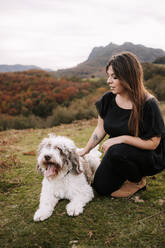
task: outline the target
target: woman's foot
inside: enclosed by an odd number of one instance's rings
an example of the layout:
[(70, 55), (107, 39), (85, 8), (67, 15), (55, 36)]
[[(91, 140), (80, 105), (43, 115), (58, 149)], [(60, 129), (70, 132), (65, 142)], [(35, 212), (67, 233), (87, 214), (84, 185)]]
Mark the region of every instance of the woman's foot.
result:
[(141, 190), (145, 190), (146, 188), (146, 181), (145, 177), (143, 177), (140, 182), (136, 183), (128, 181), (128, 180), (123, 184), (119, 190), (115, 191), (110, 195), (113, 197), (129, 197), (136, 193), (137, 192)]

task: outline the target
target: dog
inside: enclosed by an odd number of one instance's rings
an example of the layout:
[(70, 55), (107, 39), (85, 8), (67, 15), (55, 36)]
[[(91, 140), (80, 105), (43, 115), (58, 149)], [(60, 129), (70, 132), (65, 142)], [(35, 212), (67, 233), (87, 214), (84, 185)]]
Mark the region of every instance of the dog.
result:
[(77, 216), (82, 213), (83, 213), (83, 209), (86, 204), (93, 199), (94, 195), (93, 190), (91, 186), (94, 176), (95, 172), (98, 167), (100, 163), (100, 156), (101, 154), (98, 150), (98, 146), (91, 150), (90, 153), (81, 158), (78, 154), (79, 150), (71, 139), (63, 136), (57, 136), (53, 134), (49, 134), (48, 138), (44, 138), (38, 148), (37, 168), (44, 176), (42, 183), (42, 188), (40, 196), (40, 202), (38, 210), (34, 213), (34, 221), (43, 221), (51, 216), (56, 205), (60, 199), (67, 199), (71, 202), (69, 202), (66, 207), (67, 213), (70, 216)]

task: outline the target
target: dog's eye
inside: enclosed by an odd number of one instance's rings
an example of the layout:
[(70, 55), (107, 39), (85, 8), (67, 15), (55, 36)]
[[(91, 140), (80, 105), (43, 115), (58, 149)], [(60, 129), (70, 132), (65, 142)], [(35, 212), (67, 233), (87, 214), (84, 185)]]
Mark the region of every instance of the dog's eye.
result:
[(63, 154), (62, 149), (56, 146), (55, 145), (54, 149), (59, 149), (57, 150), (61, 153), (59, 154)]

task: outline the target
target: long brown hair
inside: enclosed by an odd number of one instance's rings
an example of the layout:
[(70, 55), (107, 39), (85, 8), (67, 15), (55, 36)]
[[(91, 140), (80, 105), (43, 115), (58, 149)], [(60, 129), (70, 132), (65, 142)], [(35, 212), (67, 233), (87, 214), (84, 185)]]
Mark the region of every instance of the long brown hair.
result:
[(111, 65), (114, 72), (116, 77), (120, 80), (122, 85), (127, 91), (130, 99), (132, 103), (132, 109), (128, 124), (128, 127), (131, 134), (135, 136), (138, 136), (139, 132), (140, 119), (142, 115), (143, 105), (146, 100), (149, 96), (148, 92), (145, 88), (143, 82), (143, 71), (142, 66), (138, 59), (133, 53), (129, 52), (122, 52), (122, 53), (112, 56), (109, 62), (106, 67), (106, 73)]

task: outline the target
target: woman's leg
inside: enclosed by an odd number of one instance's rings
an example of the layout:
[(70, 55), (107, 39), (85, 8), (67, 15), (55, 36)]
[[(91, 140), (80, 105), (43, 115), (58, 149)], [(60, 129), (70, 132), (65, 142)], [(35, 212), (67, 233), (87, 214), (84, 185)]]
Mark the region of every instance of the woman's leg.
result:
[(116, 190), (120, 188), (123, 183), (124, 183), (125, 179), (115, 171), (115, 168), (116, 164), (111, 161), (110, 157), (110, 153), (111, 152), (107, 151), (102, 160), (100, 165), (96, 171), (93, 183), (92, 185), (96, 191), (97, 192), (102, 195), (109, 195)]
[(118, 144), (113, 146), (109, 148), (110, 157), (112, 162), (116, 164), (115, 169), (115, 171), (119, 174), (123, 175), (127, 180), (134, 182), (138, 182), (140, 181), (142, 177), (151, 175), (156, 174), (156, 172), (154, 168), (153, 151), (151, 150), (146, 150), (137, 148), (133, 146), (122, 143), (123, 144)]
[(97, 192), (103, 195), (108, 195), (120, 188), (124, 181), (128, 180), (134, 182), (139, 182), (143, 176), (149, 175), (153, 173), (152, 164), (153, 166), (152, 155), (152, 151), (139, 149), (135, 147), (125, 144), (118, 144), (109, 148), (95, 174), (93, 186)]

